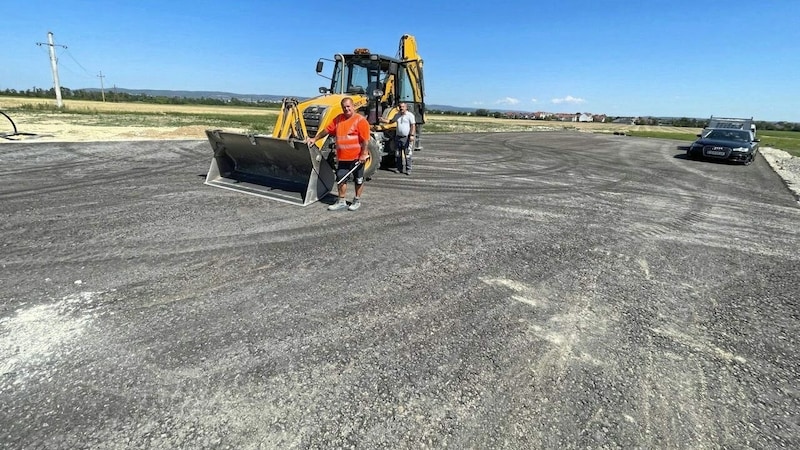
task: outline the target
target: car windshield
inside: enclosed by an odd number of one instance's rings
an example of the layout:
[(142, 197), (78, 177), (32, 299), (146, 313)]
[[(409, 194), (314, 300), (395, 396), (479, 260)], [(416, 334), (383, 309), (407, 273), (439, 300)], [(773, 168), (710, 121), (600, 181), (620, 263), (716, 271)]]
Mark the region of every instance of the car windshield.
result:
[(750, 134), (748, 131), (738, 130), (726, 130), (716, 129), (710, 131), (706, 136), (707, 139), (712, 139), (733, 141), (748, 142), (750, 141)]

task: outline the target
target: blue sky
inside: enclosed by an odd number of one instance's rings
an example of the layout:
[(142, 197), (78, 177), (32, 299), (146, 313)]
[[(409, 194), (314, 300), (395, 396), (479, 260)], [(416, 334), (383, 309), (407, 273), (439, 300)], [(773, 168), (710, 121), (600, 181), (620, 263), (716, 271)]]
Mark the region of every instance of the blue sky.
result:
[(106, 88), (224, 91), (245, 94), (312, 96), (327, 82), (313, 71), (317, 59), (363, 47), (394, 57), (401, 34), (414, 34), (425, 63), (426, 103), (476, 108), (556, 112), (588, 112), (597, 114), (703, 117), (714, 115), (800, 122), (800, 2), (793, 0), (738, 1), (674, 0), (448, 1), (365, 2), (230, 0), (224, 2), (199, 0), (79, 1), (4, 0), (1, 27), (0, 89), (49, 88), (53, 86), (47, 47), (35, 44), (47, 41), (47, 31), (54, 32), (56, 47), (61, 85), (74, 89), (100, 86), (100, 71)]

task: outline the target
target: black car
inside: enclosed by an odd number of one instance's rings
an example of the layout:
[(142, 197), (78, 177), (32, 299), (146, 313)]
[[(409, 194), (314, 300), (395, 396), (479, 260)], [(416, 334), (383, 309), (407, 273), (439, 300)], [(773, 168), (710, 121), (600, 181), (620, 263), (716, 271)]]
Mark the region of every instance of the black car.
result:
[(698, 135), (699, 139), (694, 142), (687, 150), (687, 156), (689, 159), (702, 158), (740, 162), (746, 165), (752, 163), (759, 149), (758, 141), (750, 131), (730, 129), (710, 129)]

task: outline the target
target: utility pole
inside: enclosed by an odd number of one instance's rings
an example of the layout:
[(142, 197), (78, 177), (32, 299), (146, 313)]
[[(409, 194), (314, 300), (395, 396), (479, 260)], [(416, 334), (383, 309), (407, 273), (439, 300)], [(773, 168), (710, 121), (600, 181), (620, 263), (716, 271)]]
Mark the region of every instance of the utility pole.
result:
[[(56, 96), (56, 104), (58, 108), (61, 108), (63, 105), (60, 86), (59, 82), (57, 64), (57, 60), (55, 52), (55, 45), (53, 41), (53, 33), (48, 31), (48, 43), (37, 42), (37, 45), (49, 45), (49, 51), (51, 64), (51, 68), (54, 82), (54, 88)], [(66, 46), (60, 45), (60, 47), (67, 48)]]
[(103, 82), (104, 74), (103, 76), (102, 71), (100, 71), (98, 77), (100, 78), (101, 88), (102, 101), (105, 102), (105, 99)]

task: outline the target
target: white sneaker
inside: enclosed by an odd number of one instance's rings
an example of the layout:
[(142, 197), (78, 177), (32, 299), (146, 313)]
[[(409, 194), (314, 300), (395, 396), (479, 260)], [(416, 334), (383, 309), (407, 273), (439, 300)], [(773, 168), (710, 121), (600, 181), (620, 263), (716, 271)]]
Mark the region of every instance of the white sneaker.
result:
[(354, 201), (349, 205), (348, 210), (350, 211), (354, 211), (358, 209), (361, 205), (361, 203), (360, 199), (354, 199)]
[(347, 208), (347, 204), (346, 201), (342, 200), (338, 200), (337, 202), (330, 205), (326, 208), (330, 211), (336, 211), (341, 210)]

